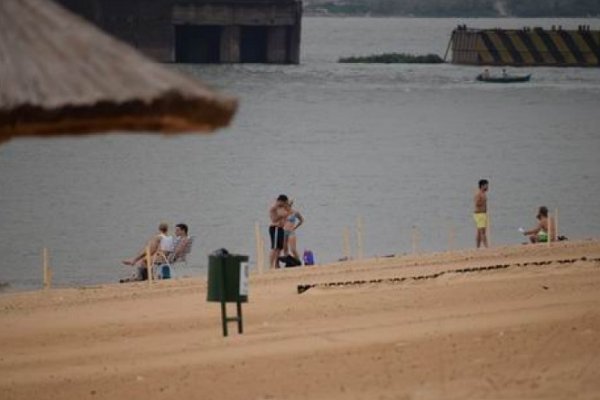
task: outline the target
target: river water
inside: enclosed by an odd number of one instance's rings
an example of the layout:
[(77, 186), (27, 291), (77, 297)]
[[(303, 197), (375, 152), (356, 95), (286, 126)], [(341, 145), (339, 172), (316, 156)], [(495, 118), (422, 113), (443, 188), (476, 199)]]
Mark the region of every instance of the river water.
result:
[(56, 285), (69, 286), (114, 282), (128, 273), (119, 261), (134, 254), (162, 221), (187, 223), (196, 239), (191, 259), (192, 270), (204, 274), (208, 253), (221, 247), (254, 257), (254, 224), (258, 221), (266, 235), (267, 209), (275, 196), (284, 192), (294, 198), (307, 223), (298, 231), (299, 249), (312, 249), (319, 263), (334, 261), (343, 255), (342, 231), (347, 227), (354, 233), (358, 216), (364, 220), (364, 254), (368, 256), (410, 253), (412, 227), (419, 229), (421, 251), (441, 251), (447, 249), (449, 230), (455, 231), (455, 248), (468, 248), (474, 245), (472, 198), (479, 178), (490, 179), (491, 243), (496, 246), (523, 242), (517, 227), (534, 225), (536, 208), (540, 205), (559, 210), (559, 229), (572, 239), (598, 237), (600, 230), (600, 70), (596, 68), (530, 68), (508, 72), (534, 74), (528, 84), (490, 85), (473, 81), (480, 68), (450, 65), (381, 65), (337, 64), (338, 57), (386, 52), (444, 53), (453, 27), (460, 23), (475, 27), (561, 26), (572, 29), (583, 23), (600, 30), (600, 19), (529, 20), (517, 19), (307, 18), (303, 19), (302, 64), (297, 66), (244, 65), (216, 66), (173, 66), (200, 77), (213, 87), (238, 96), (242, 104), (232, 126), (209, 136), (184, 136), (173, 138), (144, 135), (118, 135), (46, 140), (16, 140), (0, 146), (0, 252), (0, 282), (8, 282), (13, 290), (36, 288), (41, 286), (41, 248), (48, 247)]

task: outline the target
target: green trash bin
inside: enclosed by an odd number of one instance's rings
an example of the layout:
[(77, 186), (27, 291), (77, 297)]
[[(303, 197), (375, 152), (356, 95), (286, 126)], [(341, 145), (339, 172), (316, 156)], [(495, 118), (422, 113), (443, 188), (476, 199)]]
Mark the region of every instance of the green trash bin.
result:
[(248, 273), (247, 263), (249, 258), (245, 255), (223, 254), (213, 254), (209, 256), (207, 301), (212, 302), (236, 302), (245, 303), (248, 299), (247, 289)]
[[(207, 301), (221, 303), (221, 308), (223, 335), (228, 336), (227, 322), (238, 322), (238, 332), (243, 334), (243, 320), (241, 303), (247, 302), (248, 296), (248, 280), (249, 276), (248, 261), (248, 256), (229, 254), (224, 248), (209, 255), (209, 263), (207, 289)], [(232, 302), (236, 303), (237, 317), (227, 318), (226, 302)]]

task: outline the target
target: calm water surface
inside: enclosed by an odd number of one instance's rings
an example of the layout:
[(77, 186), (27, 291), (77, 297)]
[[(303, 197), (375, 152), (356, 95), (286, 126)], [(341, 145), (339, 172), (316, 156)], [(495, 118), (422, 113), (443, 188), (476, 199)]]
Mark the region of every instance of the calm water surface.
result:
[(301, 66), (238, 65), (234, 66), (177, 66), (221, 90), (239, 96), (242, 105), (231, 127), (209, 136), (167, 138), (126, 134), (75, 139), (13, 141), (0, 147), (0, 252), (0, 282), (9, 282), (12, 289), (37, 288), (41, 283), (41, 248), (49, 247), (56, 284), (66, 286), (112, 282), (128, 273), (119, 261), (133, 255), (161, 221), (188, 223), (197, 239), (190, 263), (198, 274), (204, 273), (208, 253), (221, 247), (254, 257), (254, 223), (259, 220), (266, 234), (267, 209), (274, 196), (282, 192), (292, 196), (307, 222), (299, 231), (299, 248), (312, 248), (319, 262), (333, 261), (343, 255), (342, 229), (355, 226), (358, 215), (364, 219), (365, 254), (371, 256), (403, 253), (411, 250), (411, 226), (418, 226), (424, 251), (445, 251), (450, 227), (456, 230), (456, 247), (473, 247), (472, 198), (478, 178), (490, 178), (491, 239), (494, 245), (514, 244), (523, 241), (516, 228), (534, 224), (537, 205), (560, 209), (560, 229), (571, 238), (599, 237), (600, 231), (600, 69), (532, 68), (517, 72), (533, 72), (533, 81), (527, 84), (487, 85), (473, 81), (480, 68), (449, 65), (368, 65), (336, 64), (338, 57), (392, 51), (444, 54), (452, 28), (460, 22), (475, 27), (561, 26), (571, 28), (584, 23), (600, 30), (599, 19), (552, 20), (304, 18)]

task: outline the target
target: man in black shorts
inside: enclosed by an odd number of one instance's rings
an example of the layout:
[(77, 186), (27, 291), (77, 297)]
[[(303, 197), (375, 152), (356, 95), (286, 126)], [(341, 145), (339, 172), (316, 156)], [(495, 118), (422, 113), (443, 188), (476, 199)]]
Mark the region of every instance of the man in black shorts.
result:
[(284, 232), (283, 227), (285, 222), (286, 214), (285, 206), (288, 202), (288, 198), (285, 194), (281, 194), (270, 208), (269, 212), (270, 220), (269, 233), (271, 241), (270, 262), (270, 268), (279, 268), (279, 264), (278, 259), (283, 249), (284, 241)]

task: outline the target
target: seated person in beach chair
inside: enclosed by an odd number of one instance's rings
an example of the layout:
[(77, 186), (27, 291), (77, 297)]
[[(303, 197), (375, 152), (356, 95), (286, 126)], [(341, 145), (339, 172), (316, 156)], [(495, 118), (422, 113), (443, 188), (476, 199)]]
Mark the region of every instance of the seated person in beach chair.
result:
[(553, 241), (557, 241), (556, 234), (555, 223), (553, 218), (548, 216), (548, 210), (546, 206), (541, 206), (538, 211), (536, 218), (538, 219), (538, 225), (534, 228), (530, 230), (521, 230), (524, 236), (528, 236), (531, 243), (541, 243), (548, 242), (548, 240)]
[(159, 251), (154, 263), (158, 270), (157, 275), (159, 279), (166, 279), (171, 278), (172, 273), (175, 272), (173, 267), (176, 265), (182, 264), (187, 267), (187, 257), (191, 252), (193, 241), (193, 237), (188, 235), (188, 227), (185, 223), (176, 224), (175, 231), (175, 237), (173, 241), (173, 251), (166, 255)]
[(159, 250), (155, 255), (153, 264), (155, 271), (154, 276), (160, 279), (169, 279), (172, 277), (174, 270), (174, 266), (178, 264), (183, 264), (187, 266), (187, 255), (190, 254), (193, 241), (193, 237), (188, 235), (189, 227), (183, 223), (178, 223), (175, 227), (173, 242), (173, 251), (166, 253)]
[(193, 240), (192, 236), (188, 236), (188, 231), (189, 229), (187, 225), (182, 223), (176, 225), (175, 229), (174, 250), (170, 255), (168, 259), (170, 263), (184, 262), (186, 261), (186, 257), (191, 251), (191, 247)]
[(147, 249), (148, 249), (152, 264), (156, 263), (159, 258), (167, 258), (173, 251), (173, 238), (167, 234), (168, 232), (168, 224), (164, 223), (161, 223), (158, 228), (158, 233), (149, 240), (146, 248), (139, 252), (136, 256), (131, 259), (121, 261), (124, 265), (136, 267), (136, 273), (130, 278), (122, 279), (121, 282), (137, 281), (147, 279)]

